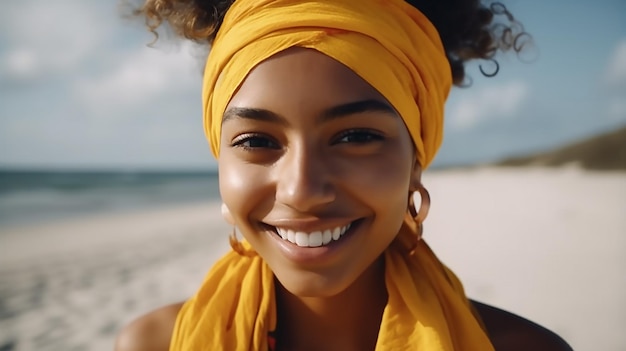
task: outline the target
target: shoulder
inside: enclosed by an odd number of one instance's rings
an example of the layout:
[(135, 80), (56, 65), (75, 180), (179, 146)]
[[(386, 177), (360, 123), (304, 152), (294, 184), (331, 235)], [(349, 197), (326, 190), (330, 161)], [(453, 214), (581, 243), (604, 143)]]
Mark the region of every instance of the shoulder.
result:
[(115, 351), (165, 351), (169, 350), (169, 345), (177, 316), (184, 302), (180, 302), (157, 309), (136, 319), (122, 329), (118, 335), (115, 344)]
[(553, 332), (535, 323), (514, 314), (480, 302), (472, 301), (472, 303), (481, 316), (486, 327), (490, 338), (494, 346), (497, 351), (513, 351), (524, 350), (547, 351), (572, 351), (572, 348), (559, 336)]

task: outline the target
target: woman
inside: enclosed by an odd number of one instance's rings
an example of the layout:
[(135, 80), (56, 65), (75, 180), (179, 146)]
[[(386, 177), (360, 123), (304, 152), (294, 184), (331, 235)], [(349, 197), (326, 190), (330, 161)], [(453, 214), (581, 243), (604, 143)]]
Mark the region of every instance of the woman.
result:
[[(167, 20), (180, 35), (212, 44), (205, 71), (203, 93), (205, 133), (218, 160), (224, 217), (246, 238), (242, 243), (231, 234), (232, 250), (213, 267), (198, 293), (185, 303), (168, 306), (144, 316), (127, 327), (118, 338), (116, 350), (292, 350), (566, 350), (570, 348), (554, 334), (530, 322), (500, 310), (468, 300), (457, 277), (440, 262), (421, 238), (422, 224), (428, 212), (429, 196), (421, 181), (421, 172), (431, 163), (442, 139), (443, 107), (451, 85), (464, 83), (464, 63), (471, 58), (491, 59), (497, 50), (519, 50), (514, 26), (492, 25), (494, 12), (513, 18), (499, 3), (485, 8), (475, 1), (427, 2), (392, 0), (265, 0), (201, 1), (147, 0), (138, 13), (146, 15), (151, 31)], [(413, 193), (419, 192), (419, 206), (413, 204)]]

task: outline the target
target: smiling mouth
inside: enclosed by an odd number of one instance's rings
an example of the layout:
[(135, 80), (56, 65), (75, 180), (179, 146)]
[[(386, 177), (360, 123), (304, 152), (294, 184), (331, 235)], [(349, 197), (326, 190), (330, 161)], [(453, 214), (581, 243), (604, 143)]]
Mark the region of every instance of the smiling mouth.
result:
[(300, 247), (319, 247), (328, 245), (339, 240), (348, 232), (351, 227), (355, 226), (357, 221), (353, 221), (343, 226), (339, 226), (332, 228), (310, 232), (298, 231), (290, 229), (277, 227), (272, 227), (275, 233), (284, 240), (294, 244)]

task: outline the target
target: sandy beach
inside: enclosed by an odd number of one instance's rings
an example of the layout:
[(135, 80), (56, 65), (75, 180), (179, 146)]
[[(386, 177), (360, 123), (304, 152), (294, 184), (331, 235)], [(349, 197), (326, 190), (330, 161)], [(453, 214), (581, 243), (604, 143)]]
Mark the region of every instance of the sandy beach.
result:
[[(469, 296), (517, 313), (560, 333), (577, 351), (626, 350), (626, 250), (626, 172), (590, 172), (571, 167), (556, 169), (532, 169), (484, 168), (430, 172), (424, 175), (424, 183), (432, 196), (432, 208), (425, 225), (425, 237), (435, 251), (463, 280)], [(161, 305), (183, 300), (195, 291), (212, 262), (228, 249), (227, 235), (230, 229), (220, 216), (219, 203), (209, 202), (154, 210), (111, 215), (105, 214), (44, 224), (0, 228), (0, 351), (61, 350), (112, 350), (116, 333), (123, 325), (139, 315)]]

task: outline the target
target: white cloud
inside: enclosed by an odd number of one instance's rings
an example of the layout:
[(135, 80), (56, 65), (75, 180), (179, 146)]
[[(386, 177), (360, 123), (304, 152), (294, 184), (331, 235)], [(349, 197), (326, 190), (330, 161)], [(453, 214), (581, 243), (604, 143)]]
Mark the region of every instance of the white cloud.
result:
[[(197, 60), (186, 49), (174, 53), (143, 47), (118, 60), (120, 64), (94, 78), (77, 81), (74, 87), (74, 93), (82, 100), (92, 105), (98, 109), (103, 105), (132, 106), (142, 105), (165, 93), (198, 88), (201, 74)], [(183, 47), (189, 49), (188, 44)]]
[(609, 62), (606, 73), (606, 81), (609, 87), (615, 87), (626, 86), (626, 39), (622, 39), (616, 46), (611, 57), (610, 56)]
[(74, 82), (73, 90), (74, 97), (90, 111), (94, 113), (102, 111), (109, 115), (115, 114), (110, 110), (115, 109), (121, 112), (130, 108), (147, 110), (153, 103), (161, 98), (184, 92), (189, 92), (191, 98), (198, 96), (198, 105), (201, 76), (201, 63), (193, 54), (197, 49), (191, 44), (183, 43), (179, 49), (174, 52), (167, 52), (157, 49), (141, 47), (123, 57), (116, 59), (117, 65), (95, 77), (84, 77)]
[[(0, 40), (8, 44), (8, 50), (0, 54), (0, 72), (7, 76), (18, 79), (25, 79), (34, 78), (39, 75), (59, 71), (74, 70), (77, 64), (83, 60), (98, 47), (107, 35), (105, 17), (99, 11), (104, 10), (96, 6), (89, 6), (82, 1), (75, 0), (57, 1), (31, 1), (24, 0), (12, 2), (0, 13)], [(103, 9), (115, 13), (115, 6)]]
[(37, 73), (40, 62), (38, 62), (37, 55), (32, 50), (20, 48), (18, 48), (6, 54), (2, 63), (8, 76), (11, 76), (20, 79), (26, 79), (34, 77)]
[(118, 1), (76, 0), (43, 1), (22, 0), (9, 2), (0, 12), (0, 90), (0, 152), (1, 164), (81, 165), (112, 164), (155, 165), (178, 164), (183, 166), (204, 165), (210, 153), (203, 135), (200, 108), (200, 83), (206, 52), (185, 43), (174, 48), (170, 41), (159, 39), (157, 49), (146, 48), (146, 44), (152, 39), (140, 21), (125, 23), (116, 8)]
[(450, 109), (448, 120), (451, 127), (458, 129), (467, 129), (487, 120), (492, 119), (512, 117), (529, 94), (529, 87), (525, 82), (519, 81), (513, 81), (506, 84), (489, 86), (479, 90), (473, 91), (464, 91), (464, 96), (455, 104), (449, 107)]

